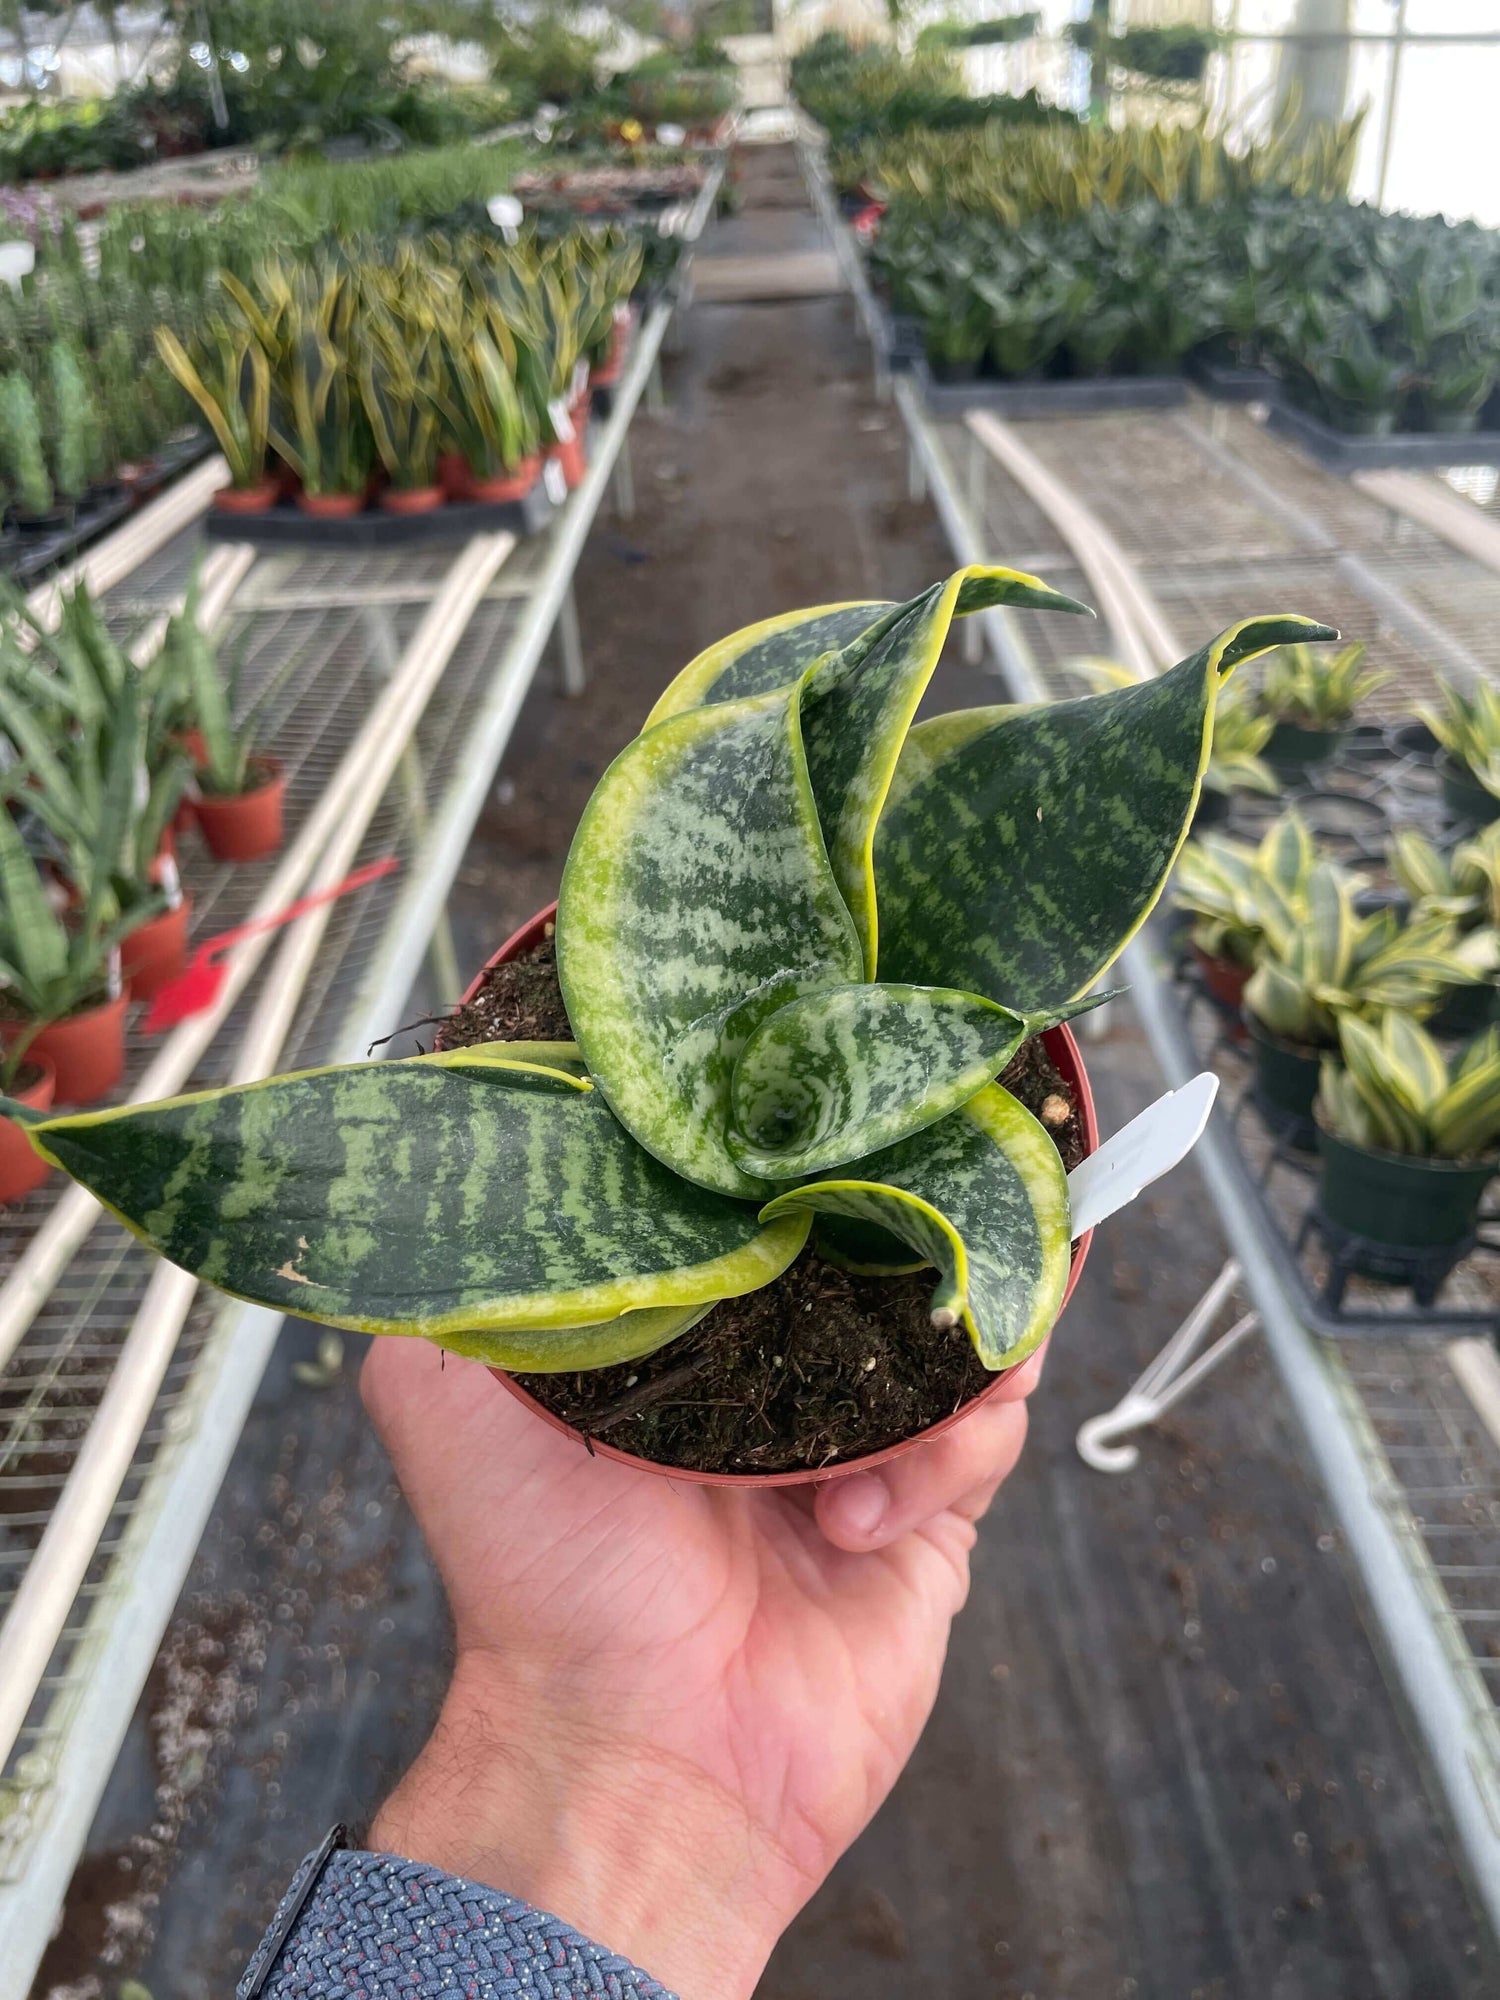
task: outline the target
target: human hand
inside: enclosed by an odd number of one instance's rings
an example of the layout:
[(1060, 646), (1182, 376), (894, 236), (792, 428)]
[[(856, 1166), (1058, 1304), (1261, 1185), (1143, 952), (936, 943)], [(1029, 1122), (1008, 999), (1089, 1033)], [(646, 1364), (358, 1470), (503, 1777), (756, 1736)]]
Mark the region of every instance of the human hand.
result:
[(748, 1997), (778, 1937), (886, 1796), (914, 1747), (935, 1698), (951, 1621), (966, 1597), (974, 1524), (1019, 1456), (1041, 1353), (1015, 1371), (1000, 1393), (949, 1432), (869, 1474), (765, 1493), (676, 1482), (591, 1456), (530, 1413), (482, 1368), (411, 1339), (378, 1338), (366, 1360), (361, 1388), (449, 1592), (458, 1649), (452, 1685), (432, 1737), (371, 1828), (371, 1844), (499, 1888), (562, 1918), (692, 2000)]

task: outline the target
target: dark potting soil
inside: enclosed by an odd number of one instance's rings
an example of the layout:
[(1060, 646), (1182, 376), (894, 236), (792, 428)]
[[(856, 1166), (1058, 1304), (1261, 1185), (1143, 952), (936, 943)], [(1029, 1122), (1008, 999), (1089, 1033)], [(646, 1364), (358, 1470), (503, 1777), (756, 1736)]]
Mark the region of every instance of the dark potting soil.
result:
[[(933, 1425), (976, 1396), (991, 1380), (962, 1328), (939, 1332), (929, 1319), (934, 1273), (878, 1277), (852, 1275), (808, 1248), (775, 1283), (715, 1307), (702, 1321), (652, 1356), (606, 1368), (565, 1374), (524, 1374), (516, 1377), (535, 1399), (583, 1433), (657, 1463), (697, 1470), (749, 1473), (818, 1468), (876, 1452)], [(436, 1047), (448, 1050), (487, 1041), (571, 1039), (550, 937), (530, 955), (489, 969), (476, 996), (441, 1025)], [(1072, 1093), (1038, 1039), (1024, 1044), (1000, 1079), (1049, 1129), (1069, 1170), (1083, 1158), (1083, 1131)]]

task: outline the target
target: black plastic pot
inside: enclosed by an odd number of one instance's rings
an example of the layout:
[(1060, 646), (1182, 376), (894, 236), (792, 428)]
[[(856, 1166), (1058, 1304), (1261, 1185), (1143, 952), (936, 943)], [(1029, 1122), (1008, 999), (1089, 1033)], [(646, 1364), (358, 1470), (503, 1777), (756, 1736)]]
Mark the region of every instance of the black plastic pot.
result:
[(1452, 1162), (1402, 1156), (1359, 1148), (1319, 1126), (1316, 1137), (1323, 1163), (1322, 1209), (1329, 1221), (1358, 1238), (1406, 1250), (1434, 1249), (1462, 1243), (1474, 1235), (1481, 1198), (1500, 1161)]
[(1467, 768), (1445, 753), (1438, 761), (1443, 804), (1451, 815), (1476, 827), (1486, 825), (1500, 817), (1500, 799), (1477, 781)]
[(1427, 724), (1419, 719), (1387, 727), (1385, 733), (1389, 749), (1396, 755), (1431, 759), (1436, 756), (1439, 746), (1436, 738)]
[(1192, 822), (1195, 830), (1223, 825), (1230, 817), (1231, 795), (1204, 785), (1201, 789)]
[(1382, 435), (1339, 430), (1282, 398), (1271, 403), (1269, 428), (1293, 439), (1321, 463), (1337, 472), (1396, 467), (1439, 467), (1451, 465), (1500, 464), (1500, 430), (1482, 428), (1464, 435), (1436, 432), (1392, 432)]
[(1345, 734), (1344, 729), (1323, 730), (1307, 728), (1287, 721), (1277, 721), (1262, 755), (1276, 771), (1296, 775), (1328, 761), (1339, 749)]
[(1197, 385), (1217, 400), (1236, 403), (1259, 402), (1269, 403), (1279, 396), (1280, 382), (1268, 369), (1243, 365), (1200, 351), (1188, 353), (1184, 363), (1185, 370)]
[(1289, 1121), (1305, 1123), (1310, 1131), (1322, 1060), (1329, 1049), (1289, 1042), (1270, 1033), (1246, 1007), (1244, 1017), (1253, 1049), (1256, 1102)]
[(1430, 1033), (1448, 1039), (1467, 1039), (1477, 1034), (1500, 1016), (1500, 992), (1491, 980), (1451, 988), (1447, 1000), (1425, 1023)]

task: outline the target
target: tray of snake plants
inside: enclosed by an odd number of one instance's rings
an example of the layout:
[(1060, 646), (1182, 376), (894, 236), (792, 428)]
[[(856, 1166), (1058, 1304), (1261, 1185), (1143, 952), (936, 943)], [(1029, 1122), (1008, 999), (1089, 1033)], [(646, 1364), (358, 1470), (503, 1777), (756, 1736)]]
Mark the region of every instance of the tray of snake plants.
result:
[(417, 1338), (489, 1364), (511, 1390), (595, 1449), (695, 1479), (790, 1483), (849, 1470), (961, 1419), (1045, 1342), (1082, 1268), (1091, 1227), (1182, 1154), (1202, 1119), (1167, 1156), (1142, 1146), (1137, 1121), (1099, 1146), (1084, 1064), (1066, 1024), (1106, 996), (1099, 982), (1157, 900), (1196, 806), (1220, 685), (1239, 663), (1276, 644), (1335, 636), (1310, 620), (1283, 614), (1238, 623), (1159, 678), (1048, 706), (975, 708), (913, 721), (954, 619), (1006, 604), (1069, 615), (1085, 608), (1018, 570), (975, 566), (938, 581), (906, 603), (849, 602), (778, 615), (720, 640), (678, 672), (584, 808), (556, 904), (500, 953), (430, 1055), (304, 1072), (78, 1118), (3, 1101), (45, 1157), (93, 1192), (155, 1251), (230, 1295), (337, 1327)]

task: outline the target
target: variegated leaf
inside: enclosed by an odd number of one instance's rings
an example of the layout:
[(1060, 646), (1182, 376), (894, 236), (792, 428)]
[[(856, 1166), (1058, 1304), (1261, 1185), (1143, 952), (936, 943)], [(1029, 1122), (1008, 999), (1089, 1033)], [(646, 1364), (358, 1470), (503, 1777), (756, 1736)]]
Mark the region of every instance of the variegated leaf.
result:
[[(595, 1359), (631, 1358), (640, 1332), (671, 1338), (664, 1321), (641, 1322), (638, 1310), (692, 1308), (758, 1288), (781, 1273), (806, 1240), (807, 1218), (759, 1223), (754, 1209), (683, 1182), (635, 1143), (613, 1117), (602, 1095), (568, 1070), (512, 1060), (501, 1043), (430, 1057), (321, 1070), (136, 1107), (30, 1120), (32, 1143), (100, 1198), (152, 1247), (222, 1291), (337, 1327), (416, 1334), (448, 1344), (482, 1333), (485, 1358), (523, 1367), (569, 1366), (585, 1331)], [(604, 1322), (624, 1313), (618, 1354)], [(553, 1362), (545, 1359), (548, 1331), (559, 1336)]]
[(873, 1226), (906, 1243), (940, 1273), (933, 1301), (935, 1323), (947, 1327), (962, 1319), (986, 1368), (1015, 1366), (1045, 1338), (1059, 1310), (1068, 1275), (1071, 1231), (1066, 1177), (1055, 1145), (1040, 1123), (1009, 1093), (991, 1085), (942, 1122), (854, 1164), (842, 1176), (787, 1190), (760, 1211), (765, 1221), (807, 1209)]
[(713, 1310), (714, 1301), (701, 1305), (637, 1309), (603, 1321), (567, 1328), (516, 1328), (498, 1332), (467, 1331), (443, 1336), (442, 1345), (454, 1353), (514, 1372), (561, 1373), (615, 1365), (645, 1358), (679, 1337)]
[(740, 1049), (766, 1015), (805, 992), (861, 979), (864, 963), (859, 940), (830, 868), (806, 767), (794, 685), (763, 695), (694, 709), (671, 717), (628, 745), (603, 776), (583, 816), (564, 871), (557, 920), (558, 971), (568, 1015), (591, 1075), (637, 1141), (685, 1178), (727, 1195), (756, 1196), (772, 1191), (737, 1165), (726, 1148), (731, 1073)]
[(1294, 616), (1246, 620), (1156, 680), (1042, 708), (963, 711), (917, 725), (907, 739), (875, 838), (875, 869), (880, 911), (880, 975), (886, 979), (978, 991), (1018, 1010), (1044, 1009), (1086, 989), (1112, 962), (1153, 907), (1188, 829), (1210, 743), (1215, 700), (1222, 677), (1244, 659), (1289, 640), (1335, 636), (1327, 628)]
[(878, 932), (873, 853), (875, 830), (907, 732), (935, 668), (958, 608), (978, 609), (1007, 602), (1078, 612), (1087, 609), (1025, 573), (990, 567), (961, 570), (886, 616), (841, 650), (819, 661), (807, 674), (802, 693), (802, 726), (812, 783), (835, 877), (861, 935), (867, 978), (875, 978)]
[(792, 684), (820, 657), (847, 644), (898, 607), (883, 601), (852, 601), (783, 613), (729, 634), (695, 657), (669, 684), (647, 717), (645, 729), (689, 709), (763, 693)]

